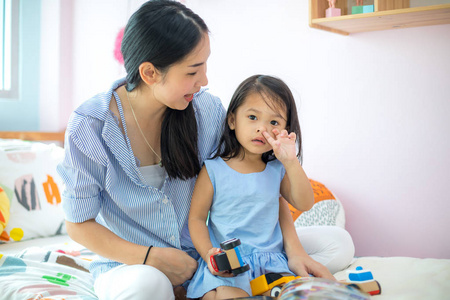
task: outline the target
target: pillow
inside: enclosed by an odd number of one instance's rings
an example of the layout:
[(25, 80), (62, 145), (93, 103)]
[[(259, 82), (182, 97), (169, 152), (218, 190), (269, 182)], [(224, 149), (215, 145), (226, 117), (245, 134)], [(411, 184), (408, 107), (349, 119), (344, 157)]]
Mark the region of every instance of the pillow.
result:
[(341, 202), (320, 182), (310, 179), (314, 194), (314, 201), (315, 203), (310, 210), (303, 212), (296, 209), (291, 205), (289, 204), (295, 227), (310, 226), (320, 225), (337, 226), (345, 228), (345, 213)]
[(66, 233), (65, 228), (64, 215), (62, 209), (60, 192), (62, 187), (62, 182), (56, 170), (57, 165), (64, 157), (64, 149), (53, 144), (49, 145), (41, 143), (7, 139), (0, 139), (0, 187), (7, 195), (10, 200), (10, 206), (9, 221), (4, 229), (0, 243), (20, 241), (40, 237), (46, 237)]

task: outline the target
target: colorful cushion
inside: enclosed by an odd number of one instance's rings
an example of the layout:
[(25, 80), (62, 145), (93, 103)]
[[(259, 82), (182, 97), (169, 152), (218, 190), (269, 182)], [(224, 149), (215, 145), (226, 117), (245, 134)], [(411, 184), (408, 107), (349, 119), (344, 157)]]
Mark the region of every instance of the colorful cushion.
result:
[(289, 205), (294, 221), (295, 227), (322, 225), (337, 226), (345, 228), (345, 213), (341, 202), (335, 197), (333, 193), (329, 190), (320, 182), (310, 179), (314, 194), (315, 205), (308, 211), (303, 212), (296, 209), (293, 206)]
[(16, 140), (0, 139), (0, 186), (10, 200), (10, 212), (9, 219), (3, 232), (0, 242), (11, 242), (66, 233), (64, 223), (64, 217), (62, 209), (60, 191), (62, 187), (62, 183), (56, 171), (57, 164), (63, 159), (64, 149), (53, 144), (49, 145), (41, 143)]

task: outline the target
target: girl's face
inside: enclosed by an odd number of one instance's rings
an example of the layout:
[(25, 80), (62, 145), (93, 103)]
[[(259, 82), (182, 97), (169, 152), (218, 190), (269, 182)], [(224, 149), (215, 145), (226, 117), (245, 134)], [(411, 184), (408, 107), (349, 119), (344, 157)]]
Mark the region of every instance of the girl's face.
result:
[(194, 50), (182, 61), (171, 66), (166, 74), (160, 76), (159, 80), (155, 84), (153, 88), (153, 94), (156, 100), (168, 107), (178, 110), (185, 110), (193, 98), (193, 94), (199, 92), (201, 87), (208, 84), (208, 80), (206, 75), (207, 67), (207, 60), (210, 54), (210, 44), (208, 34), (204, 34), (202, 39)]
[[(284, 107), (283, 108), (279, 107), (277, 103), (274, 103), (269, 99), (264, 100), (263, 96), (260, 94), (255, 92), (248, 95), (240, 106), (236, 109), (235, 113), (230, 115), (228, 119), (228, 122), (230, 129), (235, 130), (236, 137), (246, 154), (256, 154), (260, 155), (268, 151), (272, 150), (272, 146), (267, 142), (262, 133), (265, 131), (274, 137), (272, 130), (275, 129), (281, 130), (286, 129), (287, 121), (287, 114)], [(273, 103), (270, 107), (266, 102), (266, 101)]]

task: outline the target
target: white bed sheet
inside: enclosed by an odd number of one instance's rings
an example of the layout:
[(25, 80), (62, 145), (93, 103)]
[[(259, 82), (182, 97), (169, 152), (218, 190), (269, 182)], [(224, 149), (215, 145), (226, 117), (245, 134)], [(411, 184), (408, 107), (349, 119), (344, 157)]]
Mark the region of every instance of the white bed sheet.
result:
[[(381, 288), (381, 294), (371, 297), (376, 300), (439, 300), (450, 299), (450, 259), (423, 259), (407, 257), (362, 257), (356, 259), (347, 270), (355, 270), (358, 265), (366, 269), (371, 270), (375, 280), (379, 281)], [(347, 273), (345, 270), (334, 274), (338, 280), (343, 280), (347, 279)]]
[(57, 235), (57, 236), (41, 238), (34, 239), (18, 242), (9, 243), (5, 244), (0, 244), (0, 253), (7, 255), (13, 255), (20, 252), (25, 249), (31, 247), (40, 247), (44, 248), (62, 245), (71, 245), (75, 247), (82, 247), (78, 244), (76, 242), (72, 241), (68, 235)]
[[(450, 259), (423, 259), (407, 257), (361, 257), (355, 259), (351, 265), (345, 270), (334, 274), (338, 280), (343, 280), (347, 279), (347, 270), (355, 270), (358, 265), (371, 271), (375, 279), (380, 283), (382, 293), (371, 297), (375, 300), (435, 300), (450, 299)], [(0, 245), (0, 254), (7, 255), (12, 255), (22, 253), (22, 259), (36, 270), (35, 265), (39, 268), (42, 266), (42, 271), (46, 271), (53, 270), (50, 260), (42, 263), (35, 259), (41, 250), (44, 251), (60, 249), (63, 250), (73, 250), (82, 249), (82, 246), (72, 241), (67, 235), (31, 240), (17, 243), (5, 244)], [(89, 277), (88, 273), (73, 272), (85, 281), (81, 284), (71, 286), (80, 290), (85, 295), (91, 293), (92, 289), (92, 282)], [(48, 299), (80, 299), (79, 297), (72, 295), (47, 295)], [(0, 300), (21, 299), (30, 299), (17, 297), (11, 298), (4, 298), (0, 292)], [(70, 273), (70, 269), (65, 266), (57, 266), (64, 269), (66, 273)], [(39, 274), (31, 274), (36, 277), (29, 277), (38, 280)], [(0, 273), (0, 291), (3, 280)]]

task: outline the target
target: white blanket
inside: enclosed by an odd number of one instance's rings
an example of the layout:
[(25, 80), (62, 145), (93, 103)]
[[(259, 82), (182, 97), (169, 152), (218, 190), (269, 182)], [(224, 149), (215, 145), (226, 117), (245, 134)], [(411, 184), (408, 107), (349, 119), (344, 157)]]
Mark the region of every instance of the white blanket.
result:
[[(358, 265), (371, 271), (375, 280), (379, 281), (381, 288), (381, 295), (371, 296), (377, 300), (437, 300), (450, 299), (450, 260), (446, 259), (424, 259), (405, 257), (362, 257), (355, 260), (347, 270), (355, 270)], [(339, 280), (347, 279), (347, 272), (345, 270), (335, 274), (335, 277)]]
[[(70, 252), (74, 250), (80, 250), (81, 246), (64, 237), (60, 237), (41, 241), (34, 241), (41, 247), (30, 247), (30, 244), (24, 243), (25, 249), (17, 249), (21, 244), (0, 245), (0, 300), (52, 299), (57, 300), (97, 300), (93, 288), (93, 278), (86, 270), (92, 257), (89, 253), (83, 253)], [(339, 280), (348, 279), (347, 270), (355, 270), (359, 266), (371, 271), (374, 277), (381, 285), (381, 295), (371, 296), (375, 300), (435, 300), (450, 299), (450, 259), (422, 259), (406, 257), (362, 257), (356, 259), (346, 270), (336, 273), (335, 277)], [(54, 250), (63, 250), (58, 253)], [(56, 241), (57, 244), (49, 244)]]

